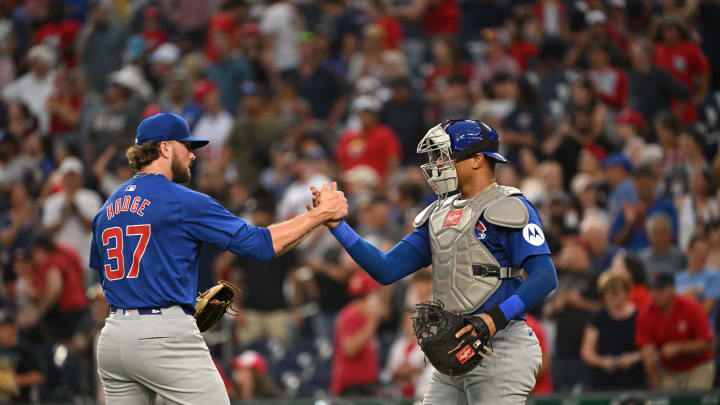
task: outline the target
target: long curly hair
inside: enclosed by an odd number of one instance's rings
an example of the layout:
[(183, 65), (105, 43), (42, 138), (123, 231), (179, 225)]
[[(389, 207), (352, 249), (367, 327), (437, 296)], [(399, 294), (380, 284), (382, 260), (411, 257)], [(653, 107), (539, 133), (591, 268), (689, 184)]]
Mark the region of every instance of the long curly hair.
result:
[(127, 149), (126, 154), (130, 167), (139, 172), (140, 170), (154, 161), (159, 157), (159, 141), (154, 142), (151, 142), (140, 145), (133, 145)]

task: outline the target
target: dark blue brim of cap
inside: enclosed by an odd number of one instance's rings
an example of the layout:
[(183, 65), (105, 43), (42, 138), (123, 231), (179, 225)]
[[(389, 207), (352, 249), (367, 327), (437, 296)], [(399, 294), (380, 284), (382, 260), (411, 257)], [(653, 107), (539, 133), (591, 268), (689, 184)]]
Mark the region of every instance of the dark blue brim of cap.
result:
[(191, 143), (190, 148), (193, 149), (199, 148), (204, 146), (208, 144), (209, 140), (193, 137), (192, 136), (183, 139), (179, 139), (176, 141), (181, 142), (187, 142)]
[[(193, 136), (181, 139), (168, 139), (173, 140), (180, 142), (190, 142), (190, 149), (196, 149), (204, 146), (209, 144), (209, 140), (194, 137)], [(149, 139), (144, 142), (140, 143), (135, 144), (142, 144), (155, 141), (162, 141), (167, 139)]]
[(506, 158), (503, 157), (503, 156), (496, 152), (488, 151), (482, 151), (481, 153), (500, 162), (504, 163), (508, 162)]
[(180, 142), (190, 142), (190, 149), (194, 149), (201, 148), (211, 142), (206, 139), (202, 139), (192, 136), (189, 138), (181, 139)]

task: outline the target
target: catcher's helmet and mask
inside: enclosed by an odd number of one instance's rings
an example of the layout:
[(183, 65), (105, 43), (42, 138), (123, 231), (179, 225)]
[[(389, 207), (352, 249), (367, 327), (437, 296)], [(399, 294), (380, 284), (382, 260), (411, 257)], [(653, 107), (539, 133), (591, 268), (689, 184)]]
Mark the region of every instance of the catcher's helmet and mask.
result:
[(473, 157), (477, 152), (502, 164), (508, 161), (498, 153), (499, 145), (499, 137), (496, 131), (488, 125), (480, 121), (472, 120), (447, 120), (430, 129), (417, 145), (417, 154), (427, 153), (429, 161), (420, 167), (430, 187), (442, 200), (458, 188), (458, 181), (454, 162)]

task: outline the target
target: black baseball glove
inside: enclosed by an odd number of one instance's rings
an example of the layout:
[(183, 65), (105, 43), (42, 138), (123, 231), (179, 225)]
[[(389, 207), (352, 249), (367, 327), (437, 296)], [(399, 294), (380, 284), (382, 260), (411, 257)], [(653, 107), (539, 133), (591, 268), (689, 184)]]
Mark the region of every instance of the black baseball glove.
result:
[[(457, 315), (445, 310), (442, 302), (429, 301), (416, 305), (416, 315), (413, 319), (413, 329), (421, 348), (432, 365), (440, 372), (449, 376), (459, 376), (467, 373), (480, 364), (483, 359), (493, 362), (485, 353), (498, 356), (485, 345), (490, 336), (489, 328), (482, 319), (471, 315)], [(472, 324), (478, 336), (467, 333), (458, 338), (454, 335), (467, 324)]]

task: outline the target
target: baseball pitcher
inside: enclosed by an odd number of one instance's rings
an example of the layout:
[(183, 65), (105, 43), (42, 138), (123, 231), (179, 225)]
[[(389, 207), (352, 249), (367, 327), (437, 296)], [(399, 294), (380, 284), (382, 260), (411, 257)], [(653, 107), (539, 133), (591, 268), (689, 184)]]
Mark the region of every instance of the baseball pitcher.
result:
[[(537, 212), (517, 189), (497, 185), (494, 172), (496, 163), (507, 161), (498, 153), (499, 139), (497, 132), (483, 122), (468, 120), (450, 120), (431, 128), (418, 144), (417, 153), (428, 153), (429, 162), (420, 166), (430, 186), (439, 198), (417, 216), (414, 223), (416, 230), (408, 235), (387, 254), (364, 240), (344, 221), (327, 223), (335, 237), (361, 267), (381, 284), (389, 284), (431, 264), (433, 268), (433, 302), (418, 305), (414, 327), (420, 346), (435, 369), (423, 400), (425, 405), (498, 404), (523, 404), (535, 384), (535, 378), (541, 364), (541, 350), (537, 339), (524, 322), (524, 313), (537, 304), (557, 286), (557, 278)], [(313, 205), (321, 204), (323, 198), (320, 191), (313, 189)], [(522, 282), (521, 268), (529, 275)]]
[(130, 164), (138, 173), (113, 193), (92, 221), (93, 236), (89, 266), (98, 271), (111, 312), (102, 330), (97, 347), (98, 369), (108, 405), (152, 405), (158, 393), (169, 404), (229, 404), (229, 399), (220, 376), (214, 365), (198, 326), (205, 330), (225, 312), (233, 293), (224, 282), (210, 289), (197, 300), (199, 315), (195, 318), (199, 253), (202, 242), (212, 243), (224, 250), (262, 260), (269, 260), (296, 246), (311, 231), (329, 219), (345, 217), (348, 204), (341, 192), (324, 186), (318, 209), (267, 228), (254, 227), (229, 212), (211, 197), (179, 185), (190, 181), (190, 166), (195, 157), (193, 150), (208, 144), (207, 140), (192, 137), (186, 122), (176, 114), (157, 114), (142, 121), (138, 127), (135, 145), (126, 152)]

